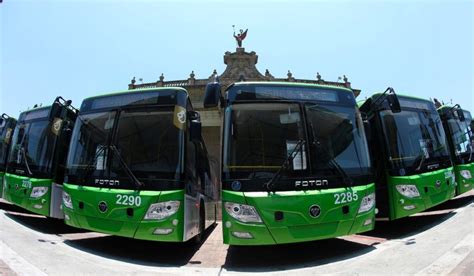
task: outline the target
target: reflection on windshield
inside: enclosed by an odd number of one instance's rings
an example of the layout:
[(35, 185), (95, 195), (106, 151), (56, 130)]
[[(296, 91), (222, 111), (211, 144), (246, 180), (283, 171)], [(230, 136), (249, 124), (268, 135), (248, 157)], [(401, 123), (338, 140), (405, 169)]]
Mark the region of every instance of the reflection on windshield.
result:
[(389, 160), (394, 168), (420, 168), (423, 163), (436, 162), (442, 161), (439, 158), (449, 158), (441, 122), (438, 118), (438, 114), (432, 111), (422, 110), (404, 110), (398, 114), (387, 110), (381, 112), (382, 123), (384, 128), (386, 141), (389, 151)]
[(307, 118), (313, 133), (315, 144), (312, 150), (313, 158), (313, 166), (319, 174), (334, 174), (334, 167), (331, 160), (335, 160), (340, 167), (349, 175), (355, 175), (368, 174), (370, 171), (370, 162), (366, 140), (361, 117), (359, 111), (353, 107), (333, 106), (323, 106), (315, 104), (305, 104)]
[(5, 167), (7, 154), (8, 150), (9, 140), (12, 138), (8, 137), (11, 135), (11, 129), (7, 128), (4, 120), (3, 122), (3, 126), (0, 126), (0, 170), (3, 171)]
[[(342, 177), (340, 171), (335, 167), (334, 162), (349, 175), (370, 174), (370, 162), (361, 117), (356, 108), (333, 105), (324, 106), (312, 104), (304, 105), (309, 135), (315, 139), (311, 140), (306, 137), (304, 123), (300, 105), (283, 103), (259, 103), (247, 104), (234, 104), (226, 110), (226, 123), (224, 147), (224, 172), (229, 173), (230, 178), (251, 178), (259, 173), (261, 177), (272, 177), (269, 173), (278, 170), (299, 140), (310, 141), (304, 144), (301, 150), (285, 172), (286, 176), (309, 176), (313, 175)], [(310, 148), (310, 154), (307, 149), (308, 144)]]
[[(117, 148), (125, 162), (138, 177), (143, 177), (147, 178), (154, 177), (156, 172), (163, 172), (174, 173), (177, 169), (179, 154), (179, 149), (178, 138), (179, 130), (173, 123), (173, 112), (169, 111), (135, 111), (131, 112), (123, 111), (120, 115), (115, 142)], [(111, 169), (111, 177), (126, 176), (117, 158), (112, 160)]]
[[(246, 172), (247, 174), (253, 172), (274, 172), (279, 169), (288, 156), (293, 150), (299, 140), (304, 139), (304, 134), (302, 118), (300, 108), (297, 104), (273, 103), (268, 103), (264, 104), (236, 104), (232, 106), (231, 113), (226, 119), (231, 121), (227, 122), (226, 139), (225, 163), (224, 170), (232, 172)], [(304, 145), (301, 151), (297, 154), (290, 165), (286, 170), (295, 171), (305, 170), (307, 166), (305, 147)]]
[(471, 150), (470, 129), (467, 121), (462, 122), (458, 119), (452, 118), (448, 120), (449, 130), (453, 141), (454, 151), (456, 156), (460, 156), (466, 154), (470, 154)]
[(52, 162), (56, 136), (51, 130), (51, 126), (49, 120), (43, 120), (37, 121), (19, 123), (15, 129), (14, 136), (12, 140), (12, 145), (9, 157), (9, 166), (12, 169), (19, 169), (25, 171), (29, 171), (30, 168), (33, 173), (47, 174), (51, 173)]
[(113, 126), (116, 112), (101, 112), (103, 113), (98, 113), (82, 115), (79, 116), (74, 129), (74, 133), (71, 139), (71, 148), (68, 157), (67, 167), (70, 173), (76, 174), (78, 170), (85, 169), (93, 165), (93, 167), (88, 169), (95, 169), (97, 175), (101, 175), (105, 169), (107, 160), (106, 157), (108, 151), (106, 145), (108, 142), (109, 134)]
[[(74, 134), (71, 140), (71, 148), (68, 160), (68, 175), (74, 175), (80, 178), (89, 176), (124, 179), (129, 181), (129, 177), (123, 167), (125, 163), (140, 181), (148, 182), (160, 178), (173, 178), (178, 169), (180, 152), (179, 148), (180, 130), (173, 123), (173, 112), (169, 110), (155, 111), (143, 110), (130, 111), (124, 110), (117, 115), (116, 111), (87, 114), (80, 116), (76, 123)], [(116, 147), (116, 151), (112, 152), (110, 147)], [(91, 181), (85, 181), (86, 185)], [(136, 183), (131, 183), (132, 187)]]

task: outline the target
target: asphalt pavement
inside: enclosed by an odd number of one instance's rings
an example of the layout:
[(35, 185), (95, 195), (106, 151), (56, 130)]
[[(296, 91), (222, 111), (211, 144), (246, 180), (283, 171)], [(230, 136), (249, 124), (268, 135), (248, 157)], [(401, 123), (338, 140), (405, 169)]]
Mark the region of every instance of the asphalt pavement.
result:
[(35, 215), (4, 201), (0, 201), (0, 275), (59, 275), (90, 274), (111, 275), (182, 274), (199, 274), (210, 275), (248, 273), (291, 274), (297, 273), (302, 275), (313, 274), (368, 275), (397, 274), (442, 275), (468, 275), (474, 271), (474, 190), (420, 214), (392, 222), (384, 221), (377, 221), (375, 230), (368, 233), (312, 242), (285, 245), (252, 247), (228, 246), (222, 243), (221, 223), (207, 231), (206, 239), (202, 245), (153, 242), (136, 240), (97, 233), (70, 227), (57, 220)]

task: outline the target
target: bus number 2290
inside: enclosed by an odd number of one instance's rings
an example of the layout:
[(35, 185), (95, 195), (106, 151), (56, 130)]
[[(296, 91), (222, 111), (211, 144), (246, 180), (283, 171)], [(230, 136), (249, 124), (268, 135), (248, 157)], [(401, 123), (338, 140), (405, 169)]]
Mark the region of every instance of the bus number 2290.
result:
[(140, 196), (126, 195), (117, 194), (116, 197), (116, 204), (118, 205), (135, 206), (139, 207), (141, 204), (141, 198)]

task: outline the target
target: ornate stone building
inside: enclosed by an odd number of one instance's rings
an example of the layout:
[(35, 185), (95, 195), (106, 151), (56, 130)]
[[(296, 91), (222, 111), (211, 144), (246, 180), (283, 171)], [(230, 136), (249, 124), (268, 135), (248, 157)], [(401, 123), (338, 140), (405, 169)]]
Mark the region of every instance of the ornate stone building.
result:
[(225, 52), (224, 57), (225, 70), (220, 76), (215, 69), (209, 77), (202, 79), (196, 79), (193, 71), (190, 73), (189, 78), (182, 80), (165, 81), (163, 73), (156, 82), (137, 84), (134, 77), (128, 87), (131, 90), (136, 89), (158, 87), (181, 87), (186, 89), (190, 96), (194, 109), (200, 111), (203, 130), (203, 136), (210, 154), (214, 159), (219, 160), (220, 128), (222, 112), (219, 108), (211, 109), (203, 109), (203, 100), (206, 83), (213, 81), (217, 75), (223, 88), (233, 83), (241, 81), (272, 81), (285, 82), (308, 83), (346, 87), (352, 90), (356, 97), (360, 94), (360, 90), (351, 88), (351, 84), (345, 75), (340, 82), (336, 82), (323, 80), (318, 72), (315, 79), (296, 79), (289, 70), (285, 78), (276, 78), (267, 69), (263, 75), (256, 67), (258, 60), (258, 56), (254, 51), (250, 52), (246, 52), (244, 47), (238, 47), (235, 52)]

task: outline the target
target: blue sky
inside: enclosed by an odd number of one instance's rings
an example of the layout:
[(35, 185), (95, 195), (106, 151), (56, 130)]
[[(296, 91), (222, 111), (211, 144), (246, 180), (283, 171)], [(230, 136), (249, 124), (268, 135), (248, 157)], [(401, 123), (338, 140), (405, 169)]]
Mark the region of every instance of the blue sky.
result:
[(259, 56), (258, 68), (263, 73), (267, 67), (274, 76), (284, 77), (289, 69), (296, 78), (314, 79), (317, 71), (327, 80), (336, 80), (338, 76), (347, 75), (354, 87), (362, 89), (361, 99), (391, 86), (401, 93), (427, 98), (434, 97), (455, 103), (473, 111), (473, 67), (474, 1), (312, 1), (207, 1), (188, 2), (184, 1), (32, 1), (4, 0), (0, 7), (0, 111), (14, 116), (37, 103), (50, 104), (57, 95), (72, 99), (75, 106), (80, 106), (81, 99), (101, 93), (125, 89), (133, 76), (146, 82), (156, 81), (163, 72), (166, 80), (186, 79), (193, 69), (197, 78), (207, 78), (215, 68), (220, 73), (224, 72), (223, 55), (225, 51), (234, 51), (236, 46), (232, 34), (232, 26), (249, 30), (244, 46), (247, 51), (256, 51)]

